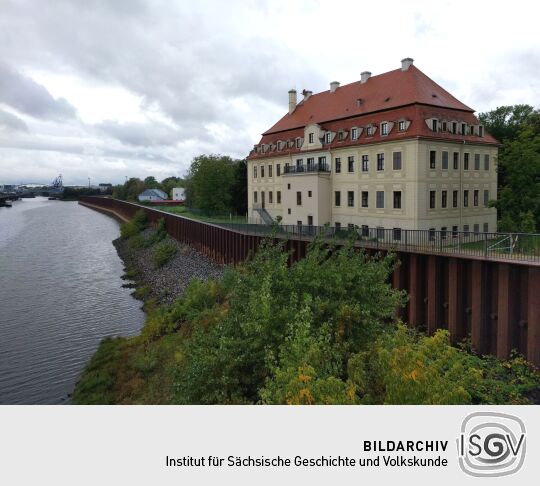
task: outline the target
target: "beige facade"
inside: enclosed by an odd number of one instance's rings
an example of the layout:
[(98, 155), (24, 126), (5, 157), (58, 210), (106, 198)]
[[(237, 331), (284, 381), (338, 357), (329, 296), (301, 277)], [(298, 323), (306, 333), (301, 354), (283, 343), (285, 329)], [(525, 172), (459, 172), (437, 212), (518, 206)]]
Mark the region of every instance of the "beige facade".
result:
[(487, 202), (496, 198), (497, 184), (496, 166), (497, 146), (450, 141), (425, 140), (417, 138), (322, 150), (320, 131), (313, 136), (314, 143), (309, 145), (309, 133), (315, 132), (307, 126), (301, 152), (285, 156), (269, 156), (262, 159), (248, 159), (248, 214), (256, 220), (261, 214), (255, 209), (263, 206), (274, 219), (280, 216), (284, 225), (329, 225), (347, 228), (348, 225), (408, 229), (434, 229), (438, 231), (496, 231), (496, 209), (487, 207)]

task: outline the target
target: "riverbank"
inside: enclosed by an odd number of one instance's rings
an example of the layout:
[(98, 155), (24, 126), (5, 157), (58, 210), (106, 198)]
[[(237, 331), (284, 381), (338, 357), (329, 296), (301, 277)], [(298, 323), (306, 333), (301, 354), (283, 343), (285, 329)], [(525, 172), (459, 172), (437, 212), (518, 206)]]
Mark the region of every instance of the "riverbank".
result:
[[(105, 338), (82, 374), (74, 390), (72, 400), (73, 404), (170, 404), (174, 375), (173, 371), (178, 359), (178, 351), (183, 336), (179, 333), (163, 336), (155, 340), (148, 340), (149, 331), (153, 338), (152, 322), (183, 294), (193, 280), (204, 282), (221, 278), (226, 270), (225, 266), (217, 264), (195, 250), (168, 237), (161, 237), (157, 228), (147, 228), (132, 237), (120, 237), (112, 242), (125, 267), (124, 287), (134, 288), (132, 295), (143, 302), (143, 308), (147, 313), (146, 325), (139, 336), (127, 338)], [(173, 249), (172, 256), (162, 265), (157, 265), (154, 258), (157, 246), (163, 241)], [(109, 211), (101, 211), (114, 217), (120, 216)], [(155, 242), (150, 245), (143, 242)]]

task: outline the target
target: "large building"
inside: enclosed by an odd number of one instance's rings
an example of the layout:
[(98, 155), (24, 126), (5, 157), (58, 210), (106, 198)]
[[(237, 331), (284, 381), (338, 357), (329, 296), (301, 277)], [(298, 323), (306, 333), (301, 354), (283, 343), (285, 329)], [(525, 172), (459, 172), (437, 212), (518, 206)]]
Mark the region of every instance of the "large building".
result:
[(264, 222), (281, 217), (282, 224), (301, 225), (329, 225), (343, 228), (355, 226), (367, 228), (435, 229), (439, 231), (496, 232), (496, 209), (488, 207), (488, 202), (496, 198), (497, 184), (496, 163), (498, 142), (483, 127), (470, 108), (458, 100), (414, 66), (411, 58), (401, 61), (401, 68), (376, 76), (363, 71), (360, 81), (342, 86), (337, 82), (330, 83), (330, 90), (315, 94), (304, 89), (302, 101), (298, 102), (296, 90), (289, 91), (289, 112), (267, 131), (248, 156), (248, 210), (250, 216)]

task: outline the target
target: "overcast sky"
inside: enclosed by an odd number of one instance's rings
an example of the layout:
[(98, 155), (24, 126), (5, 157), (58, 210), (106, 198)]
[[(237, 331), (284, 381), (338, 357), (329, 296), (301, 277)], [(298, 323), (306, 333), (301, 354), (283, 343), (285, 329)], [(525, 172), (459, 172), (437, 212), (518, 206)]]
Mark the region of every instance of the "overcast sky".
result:
[(323, 91), (333, 79), (344, 84), (358, 80), (364, 69), (376, 74), (398, 68), (403, 57), (414, 57), (415, 65), (469, 106), (480, 112), (505, 104), (527, 103), (540, 107), (540, 40), (535, 2), (421, 1), (280, 1), (80, 0), (0, 0), (0, 183), (47, 182), (62, 172), (65, 184), (118, 183), (129, 177), (184, 175), (193, 156), (205, 153), (219, 153), (244, 158), (262, 133), (286, 112), (288, 89)]

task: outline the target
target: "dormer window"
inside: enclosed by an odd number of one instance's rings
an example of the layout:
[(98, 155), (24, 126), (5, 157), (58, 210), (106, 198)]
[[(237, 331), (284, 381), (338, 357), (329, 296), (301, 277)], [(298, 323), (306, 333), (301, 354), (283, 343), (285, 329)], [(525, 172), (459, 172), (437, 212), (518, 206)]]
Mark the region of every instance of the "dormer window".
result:
[(452, 133), (456, 134), (457, 132), (457, 122), (452, 122)]
[(351, 131), (351, 139), (353, 140), (357, 140), (358, 138), (358, 128), (354, 127)]
[(310, 144), (314, 143), (314, 133), (309, 133), (308, 136), (308, 141)]
[(447, 122), (443, 121), (441, 125), (442, 125), (441, 130), (444, 132), (448, 131), (447, 130)]
[(464, 123), (462, 123), (461, 126), (461, 133), (462, 135), (466, 135), (466, 128), (468, 126)]
[(302, 139), (300, 138), (296, 138), (296, 148), (300, 148), (302, 144)]
[(325, 135), (325, 142), (326, 144), (330, 144), (332, 139), (332, 134), (329, 132), (328, 131)]
[(366, 128), (366, 132), (367, 136), (372, 136), (373, 134), (373, 125), (372, 127), (371, 125)]
[(474, 135), (474, 125), (472, 125), (468, 128), (470, 128), (470, 135)]
[(438, 130), (438, 120), (434, 119), (432, 121), (432, 131), (437, 132)]
[(282, 148), (282, 143), (283, 142), (279, 141), (277, 143), (277, 150), (281, 150)]
[(388, 135), (388, 124), (387, 122), (383, 122), (382, 124), (381, 122), (381, 135), (383, 136)]
[(485, 136), (484, 135), (484, 128), (481, 124), (478, 128), (478, 135), (481, 137)]

